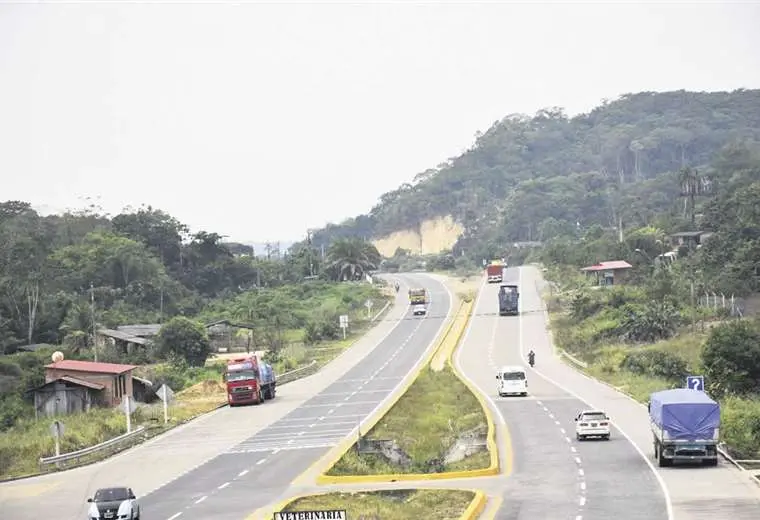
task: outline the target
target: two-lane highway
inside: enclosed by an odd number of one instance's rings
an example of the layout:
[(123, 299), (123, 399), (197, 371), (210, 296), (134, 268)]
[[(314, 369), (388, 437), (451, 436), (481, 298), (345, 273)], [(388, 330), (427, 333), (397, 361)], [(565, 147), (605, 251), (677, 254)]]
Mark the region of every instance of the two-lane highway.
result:
[[(2, 518), (57, 518), (79, 520), (86, 516), (86, 499), (97, 488), (112, 485), (127, 485), (133, 487), (141, 500), (144, 517), (158, 520), (179, 519), (240, 520), (283, 493), (297, 476), (346, 436), (365, 417), (381, 404), (430, 348), (451, 310), (451, 294), (441, 283), (423, 275), (398, 275), (403, 287), (388, 322), (379, 325), (362, 341), (317, 374), (282, 387), (275, 400), (260, 406), (226, 408), (190, 423), (152, 441), (99, 464), (18, 482), (0, 484), (0, 509)], [(428, 315), (424, 318), (412, 316), (407, 305), (404, 285), (424, 286), (432, 297)]]
[(668, 520), (667, 501), (654, 473), (633, 445), (615, 429), (611, 441), (576, 441), (574, 431), (574, 418), (578, 412), (589, 406), (566, 391), (528, 370), (529, 397), (497, 397), (495, 376), (499, 367), (506, 365), (527, 365), (523, 354), (532, 348), (537, 352), (537, 366), (543, 364), (550, 339), (546, 330), (542, 304), (534, 286), (520, 284), (519, 269), (509, 269), (504, 283), (516, 283), (521, 286), (520, 316), (498, 316), (498, 284), (484, 284), (480, 291), (475, 313), (465, 340), (457, 355), (457, 360), (463, 372), (490, 398), (499, 418), (507, 426), (514, 455), (513, 474), (509, 477), (497, 518), (530, 520), (538, 518), (598, 520), (614, 518), (629, 519)]

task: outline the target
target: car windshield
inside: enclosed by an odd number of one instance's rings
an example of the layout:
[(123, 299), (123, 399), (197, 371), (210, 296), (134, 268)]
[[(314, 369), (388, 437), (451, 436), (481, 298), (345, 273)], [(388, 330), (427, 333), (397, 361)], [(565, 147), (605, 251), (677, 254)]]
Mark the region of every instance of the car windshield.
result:
[(103, 489), (99, 489), (95, 494), (94, 499), (95, 502), (99, 502), (122, 501), (129, 499), (129, 494), (126, 488), (107, 488)]
[(595, 412), (591, 413), (584, 413), (582, 417), (582, 420), (591, 421), (599, 421), (604, 420), (606, 419), (606, 415), (602, 412)]
[(522, 372), (509, 372), (503, 374), (502, 377), (503, 380), (514, 381), (525, 380), (525, 374)]
[(243, 370), (239, 371), (228, 372), (226, 375), (226, 380), (234, 382), (235, 381), (240, 381), (256, 379), (256, 373), (251, 370)]

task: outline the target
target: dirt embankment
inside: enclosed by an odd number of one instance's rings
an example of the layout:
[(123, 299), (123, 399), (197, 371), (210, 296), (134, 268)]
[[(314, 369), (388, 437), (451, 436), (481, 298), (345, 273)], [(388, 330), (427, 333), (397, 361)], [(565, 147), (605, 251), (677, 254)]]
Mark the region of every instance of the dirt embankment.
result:
[(398, 231), (372, 242), (383, 256), (392, 257), (397, 249), (401, 248), (410, 251), (413, 255), (426, 254), (435, 254), (452, 248), (464, 231), (463, 226), (455, 221), (451, 216), (447, 216), (424, 221), (419, 230), (413, 229)]

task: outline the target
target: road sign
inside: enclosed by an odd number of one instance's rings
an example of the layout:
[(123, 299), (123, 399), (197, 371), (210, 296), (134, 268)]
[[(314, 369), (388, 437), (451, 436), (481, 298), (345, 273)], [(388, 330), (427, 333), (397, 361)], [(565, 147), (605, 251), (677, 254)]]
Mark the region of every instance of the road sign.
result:
[(61, 421), (55, 420), (51, 425), (50, 430), (53, 437), (57, 439), (63, 436), (65, 431), (65, 426)]
[(165, 403), (171, 402), (173, 400), (174, 394), (173, 390), (164, 383), (158, 390), (156, 396)]
[(308, 511), (286, 512), (274, 512), (274, 520), (347, 520), (346, 510), (322, 510), (320, 511)]
[(348, 315), (340, 315), (339, 320), (340, 327), (344, 328), (348, 327)]
[(369, 309), (371, 309), (372, 308), (374, 304), (372, 299), (367, 299), (365, 303), (365, 306)]
[(704, 382), (704, 376), (698, 375), (690, 375), (686, 377), (687, 388), (704, 392), (705, 391)]

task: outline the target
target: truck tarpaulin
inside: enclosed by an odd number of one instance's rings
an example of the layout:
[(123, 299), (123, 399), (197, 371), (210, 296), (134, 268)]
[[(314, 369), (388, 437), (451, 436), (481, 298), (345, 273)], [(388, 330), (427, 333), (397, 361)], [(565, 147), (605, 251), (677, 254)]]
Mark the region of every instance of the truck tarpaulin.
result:
[(673, 389), (652, 393), (650, 399), (650, 416), (653, 422), (667, 433), (670, 439), (676, 440), (713, 439), (715, 431), (720, 427), (720, 405), (703, 392), (690, 389)]

